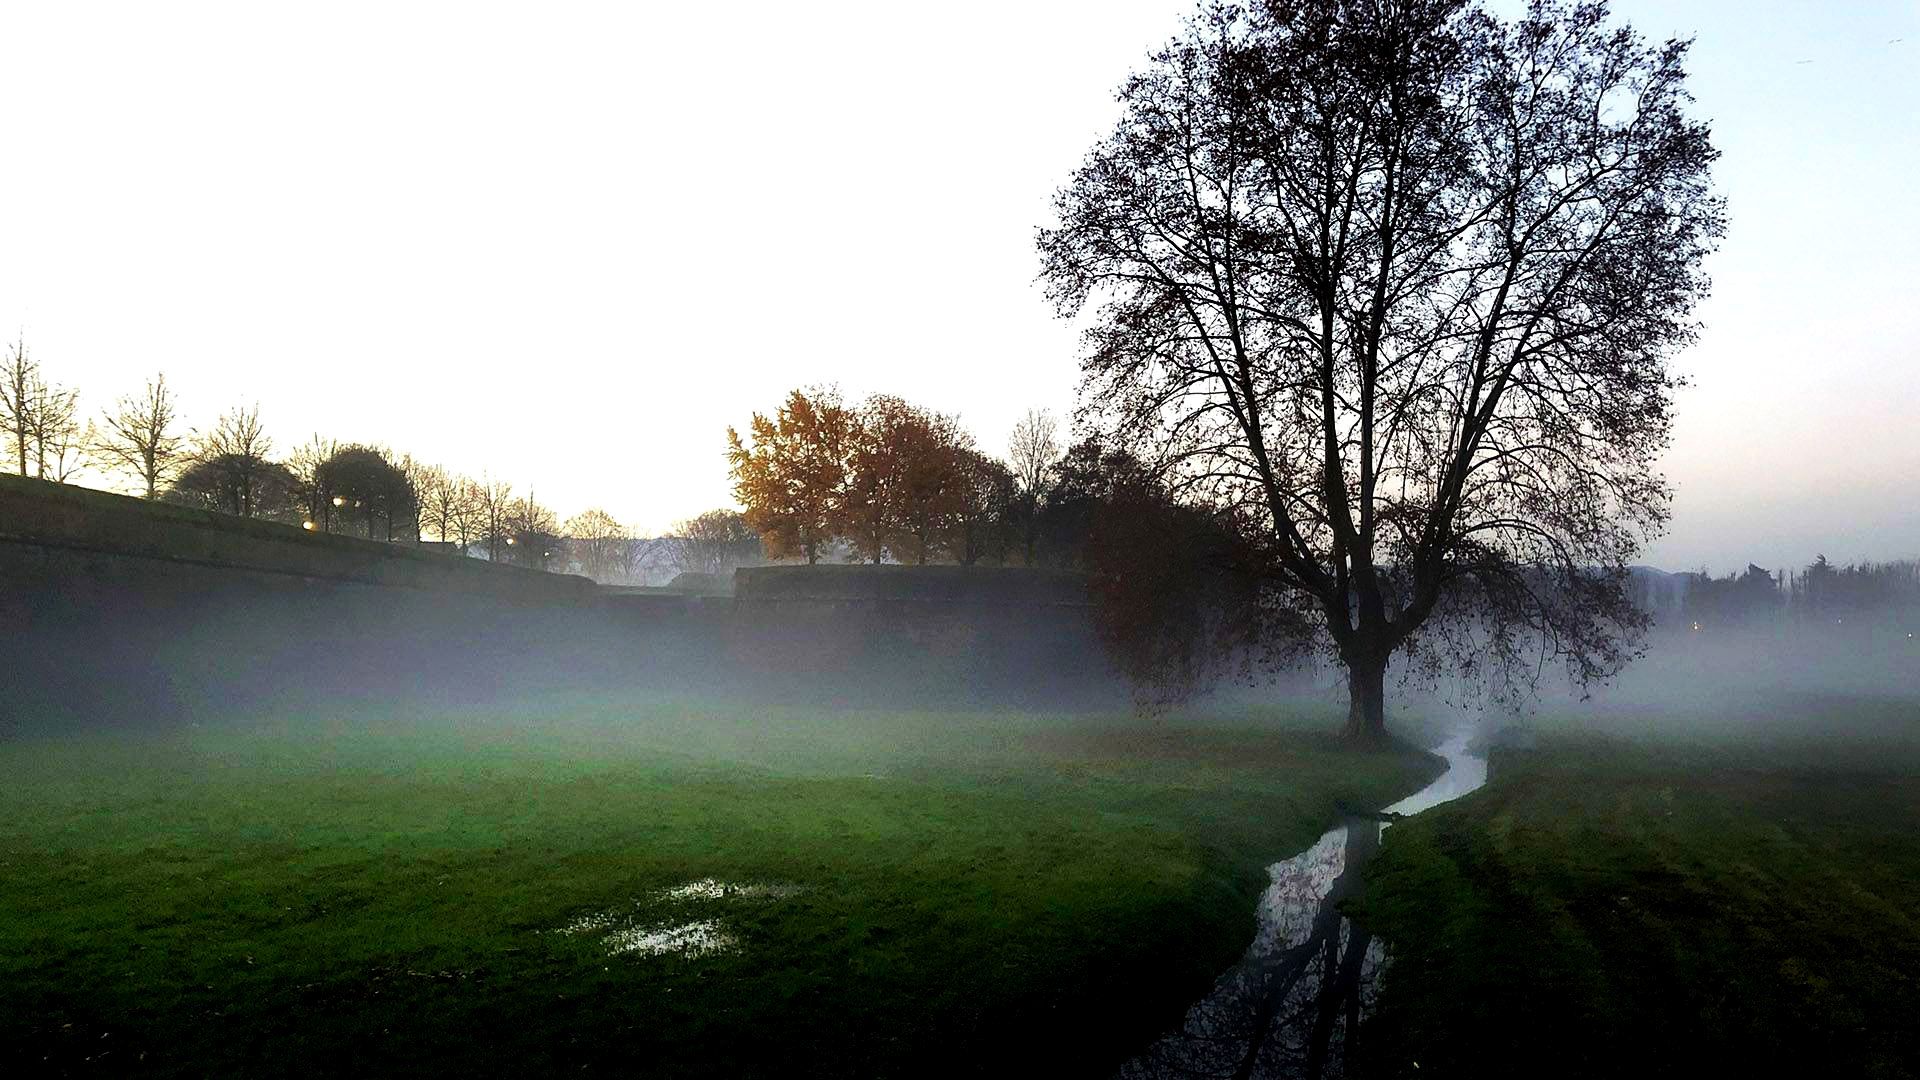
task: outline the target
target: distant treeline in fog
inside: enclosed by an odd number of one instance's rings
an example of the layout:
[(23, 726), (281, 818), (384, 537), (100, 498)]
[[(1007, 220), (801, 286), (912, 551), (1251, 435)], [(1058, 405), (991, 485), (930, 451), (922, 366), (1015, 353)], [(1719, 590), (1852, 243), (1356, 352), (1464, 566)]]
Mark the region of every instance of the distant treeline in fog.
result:
[(1770, 570), (1750, 564), (1744, 571), (1716, 577), (1707, 571), (1673, 574), (1636, 567), (1632, 581), (1635, 601), (1663, 623), (1679, 623), (1691, 628), (1785, 620), (1830, 622), (1884, 616), (1911, 621), (1920, 613), (1920, 560), (1834, 564), (1823, 553), (1804, 567)]

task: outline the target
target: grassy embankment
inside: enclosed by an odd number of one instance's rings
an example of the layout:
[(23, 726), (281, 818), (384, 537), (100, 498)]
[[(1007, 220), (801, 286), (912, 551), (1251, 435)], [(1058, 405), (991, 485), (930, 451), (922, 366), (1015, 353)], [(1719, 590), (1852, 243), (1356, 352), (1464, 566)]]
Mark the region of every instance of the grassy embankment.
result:
[[(1218, 716), (1146, 721), (1024, 715), (836, 714), (577, 703), (436, 723), (320, 719), (159, 735), (101, 735), (0, 744), (0, 1046), (16, 1068), (108, 1074), (433, 1074), (914, 1075), (1032, 1069), (1099, 1074), (1168, 1023), (1246, 946), (1264, 863), (1312, 842), (1341, 798), (1379, 805), (1419, 785), (1437, 766), (1418, 752), (1353, 754), (1324, 737), (1332, 717)], [(606, 931), (708, 922), (737, 945), (712, 956), (609, 954), (606, 934), (554, 931), (599, 913)], [(665, 890), (704, 879), (796, 886), (791, 895), (671, 898)]]
[(1830, 699), (1775, 702), (1641, 720), (1630, 739), (1548, 720), (1534, 749), (1495, 750), (1487, 788), (1391, 830), (1370, 875), (1363, 917), (1391, 939), (1394, 957), (1369, 1034), (1371, 1074), (1385, 1076), (1655, 1076), (1772, 1075), (1910, 1077), (1920, 1071), (1920, 703)]

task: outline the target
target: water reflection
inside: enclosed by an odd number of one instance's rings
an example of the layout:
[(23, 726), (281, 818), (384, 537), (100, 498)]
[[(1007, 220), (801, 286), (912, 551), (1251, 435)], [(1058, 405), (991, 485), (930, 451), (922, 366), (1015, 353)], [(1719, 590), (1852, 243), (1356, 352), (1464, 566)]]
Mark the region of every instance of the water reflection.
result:
[[(1341, 1076), (1354, 1033), (1372, 1005), (1385, 956), (1379, 943), (1339, 914), (1338, 903), (1359, 889), (1362, 869), (1378, 848), (1383, 822), (1357, 816), (1325, 834), (1306, 852), (1270, 868), (1272, 883), (1260, 899), (1256, 939), (1238, 965), (1219, 978), (1210, 994), (1190, 1010), (1180, 1030), (1166, 1036), (1121, 1069), (1121, 1077), (1332, 1078)], [(1449, 769), (1426, 788), (1386, 809), (1386, 815), (1412, 814), (1472, 791), (1486, 782), (1486, 759), (1468, 752), (1472, 733), (1463, 730), (1438, 749)]]

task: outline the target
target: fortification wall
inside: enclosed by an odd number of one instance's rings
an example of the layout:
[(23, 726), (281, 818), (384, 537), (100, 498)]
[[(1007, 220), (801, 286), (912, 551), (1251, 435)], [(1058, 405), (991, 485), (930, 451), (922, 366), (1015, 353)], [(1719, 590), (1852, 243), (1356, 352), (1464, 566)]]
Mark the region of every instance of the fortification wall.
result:
[[(444, 552), (329, 535), (14, 476), (0, 477), (0, 733), (99, 723), (169, 723), (228, 712), (315, 708), (363, 699), (472, 700), (571, 674), (547, 646), (592, 620), (598, 592), (590, 580), (480, 562)], [(609, 668), (609, 657), (570, 657)]]
[(1113, 678), (1093, 637), (1079, 578), (1051, 572), (959, 567), (773, 567), (745, 571), (735, 598), (600, 589), (585, 579), (493, 565), (439, 552), (345, 538), (11, 477), (0, 477), (0, 734), (107, 724), (188, 722), (225, 715), (352, 712), (369, 703), (382, 710), (486, 708), (510, 699), (592, 693), (818, 703), (887, 707), (1064, 704), (1113, 699)]
[(744, 677), (883, 692), (891, 699), (910, 703), (1115, 704), (1122, 689), (1094, 634), (1084, 575), (1039, 568), (866, 565), (744, 567), (736, 573), (728, 637), (729, 664)]
[(145, 560), (291, 576), (314, 580), (481, 595), (503, 599), (545, 601), (585, 599), (597, 590), (588, 579), (472, 560), (443, 551), (314, 532), (279, 523), (241, 518), (27, 478), (0, 475), (0, 575), (9, 581), (43, 563), (45, 549), (91, 554), (98, 566), (113, 560)]

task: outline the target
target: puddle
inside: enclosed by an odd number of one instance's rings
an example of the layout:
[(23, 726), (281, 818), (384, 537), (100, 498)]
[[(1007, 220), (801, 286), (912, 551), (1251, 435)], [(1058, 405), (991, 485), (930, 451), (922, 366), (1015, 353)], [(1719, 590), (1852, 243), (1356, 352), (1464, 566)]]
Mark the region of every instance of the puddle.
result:
[(692, 958), (732, 950), (738, 941), (725, 932), (718, 920), (709, 919), (679, 924), (640, 925), (632, 912), (602, 912), (581, 917), (554, 932), (568, 936), (599, 935), (608, 956), (625, 954), (656, 955), (679, 954)]
[(738, 945), (737, 940), (725, 932), (717, 920), (705, 920), (678, 925), (647, 928), (633, 927), (617, 930), (606, 936), (605, 943), (609, 955), (636, 954), (654, 956), (672, 954), (697, 957), (730, 951)]
[(696, 958), (734, 950), (739, 944), (717, 918), (671, 924), (645, 918), (651, 909), (663, 903), (701, 903), (734, 900), (779, 900), (804, 891), (801, 886), (782, 883), (733, 883), (707, 877), (650, 893), (647, 900), (636, 900), (624, 907), (583, 915), (552, 932), (568, 936), (599, 935), (608, 955), (679, 955)]
[[(1363, 868), (1378, 848), (1384, 824), (1371, 818), (1349, 818), (1304, 852), (1269, 868), (1272, 882), (1259, 901), (1256, 938), (1238, 965), (1220, 977), (1209, 995), (1191, 1008), (1180, 1029), (1163, 1037), (1119, 1071), (1120, 1077), (1342, 1077), (1350, 1038), (1375, 1004), (1378, 976), (1388, 962), (1382, 945), (1341, 915), (1337, 905), (1358, 890)], [(1472, 733), (1461, 730), (1435, 751), (1447, 760), (1448, 770), (1424, 789), (1386, 809), (1389, 814), (1413, 814), (1473, 791), (1486, 782), (1486, 758), (1468, 752)]]
[(740, 899), (783, 899), (801, 892), (800, 886), (777, 883), (732, 883), (710, 878), (704, 878), (657, 892), (653, 895), (661, 901), (682, 901)]

